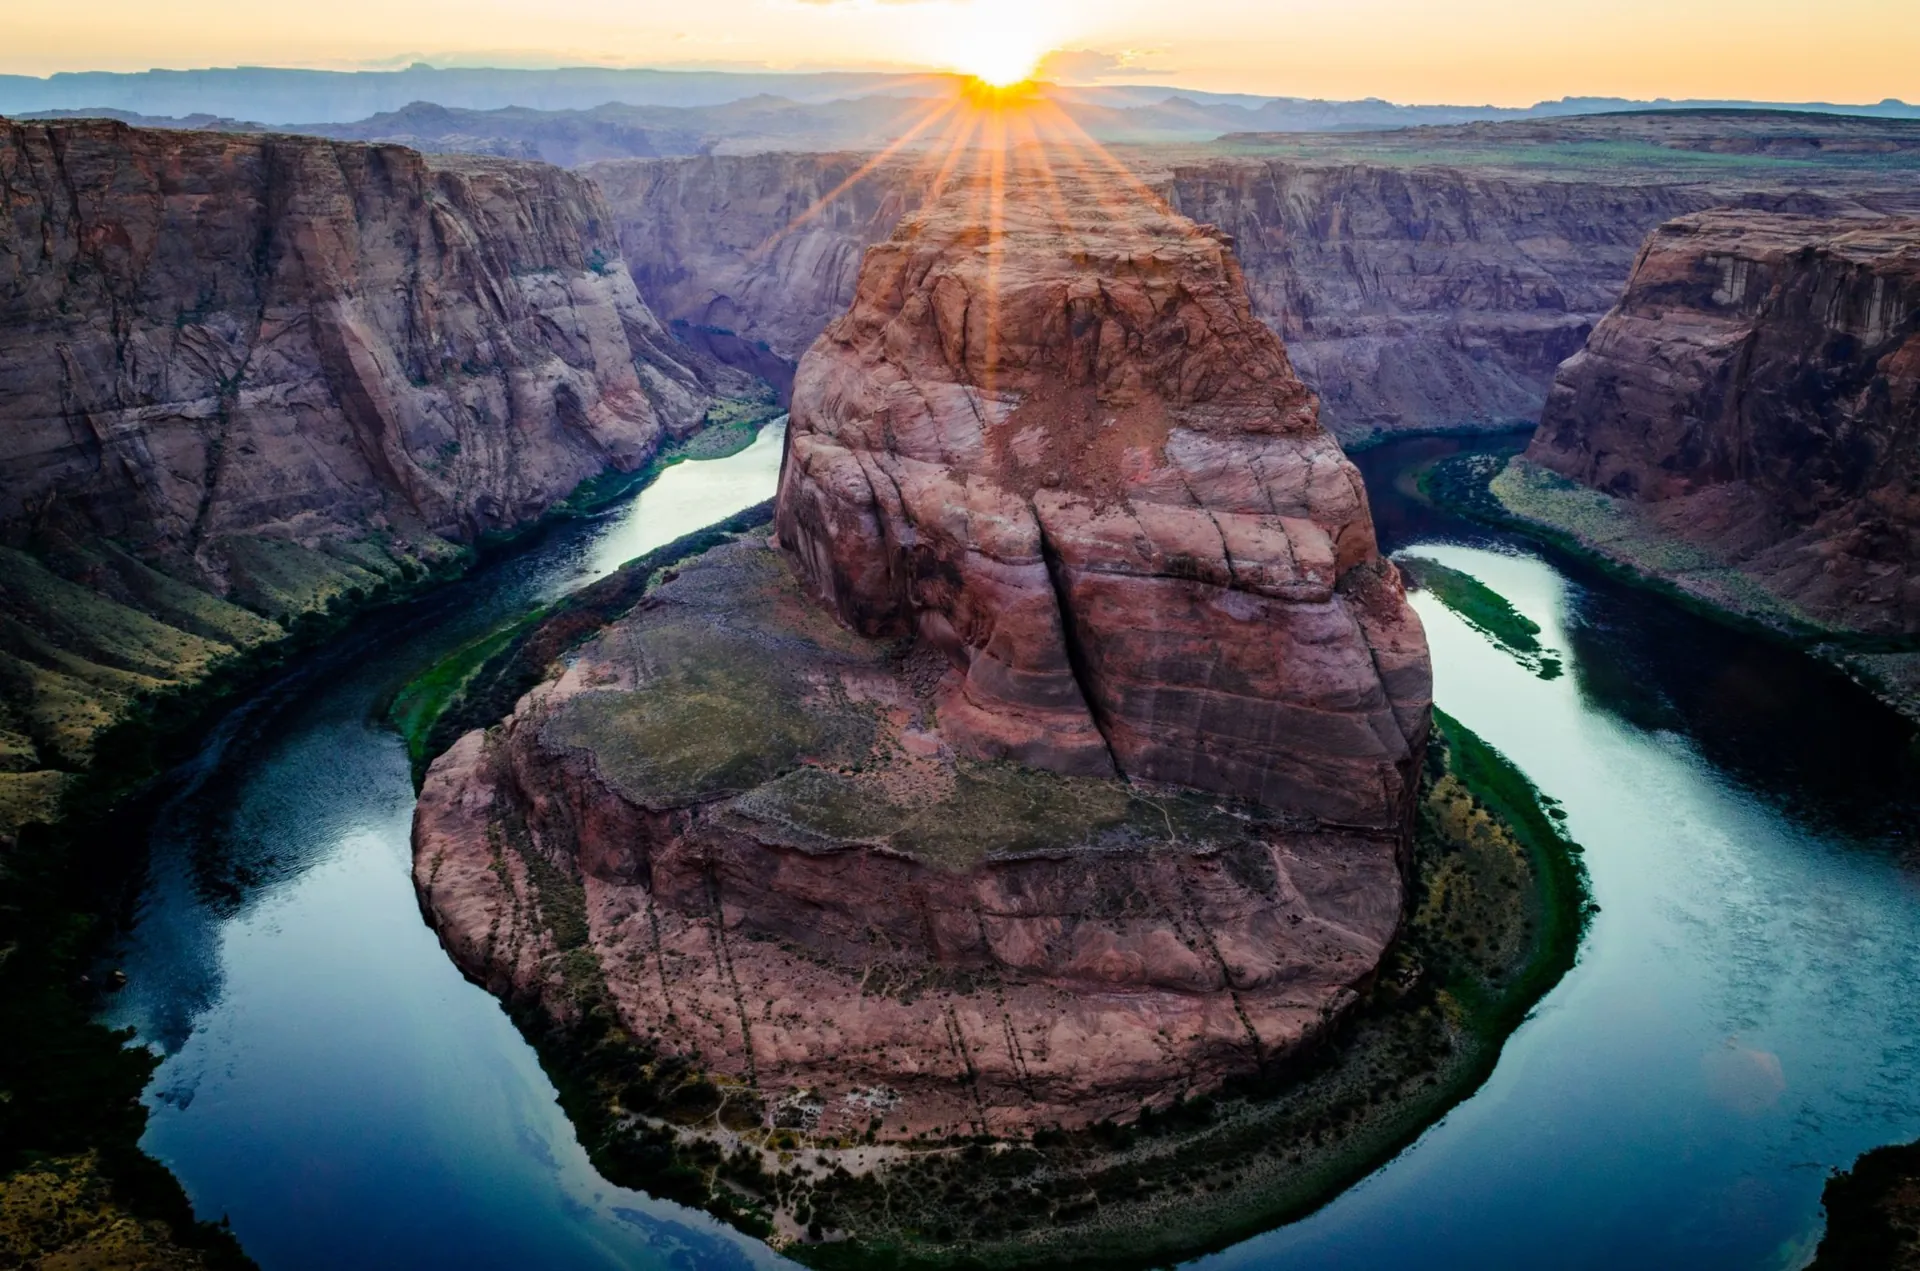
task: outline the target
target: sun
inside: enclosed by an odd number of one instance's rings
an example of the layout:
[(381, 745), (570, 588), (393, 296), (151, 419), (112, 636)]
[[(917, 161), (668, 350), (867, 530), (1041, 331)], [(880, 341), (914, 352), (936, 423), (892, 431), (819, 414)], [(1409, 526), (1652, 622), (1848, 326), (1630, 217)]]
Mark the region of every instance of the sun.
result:
[(1005, 88), (1032, 79), (1051, 46), (1044, 11), (1029, 0), (975, 0), (971, 4), (953, 6), (950, 21), (937, 23), (938, 58), (955, 70), (995, 88)]
[(997, 39), (993, 33), (982, 33), (972, 47), (957, 49), (951, 55), (955, 69), (995, 88), (1007, 88), (1032, 78), (1046, 50), (1024, 44), (1003, 34)]

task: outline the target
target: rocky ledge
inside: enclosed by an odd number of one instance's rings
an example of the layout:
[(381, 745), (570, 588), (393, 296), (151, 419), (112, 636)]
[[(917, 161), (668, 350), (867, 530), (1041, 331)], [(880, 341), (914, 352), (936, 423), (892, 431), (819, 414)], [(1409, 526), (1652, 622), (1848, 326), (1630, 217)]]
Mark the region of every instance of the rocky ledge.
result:
[(1621, 304), (1598, 325), (1584, 350), (1563, 365), (1526, 455), (1492, 485), (1505, 507), (1706, 600), (1793, 633), (1828, 641), (1833, 654), (1896, 701), (1920, 712), (1920, 291), (1920, 219), (1866, 217), (1826, 218), (1729, 210), (1680, 218), (1647, 239)]
[(1371, 972), (1401, 915), (1398, 835), (1316, 827), (1239, 802), (964, 757), (943, 734), (937, 690), (945, 663), (909, 643), (848, 634), (807, 600), (785, 561), (762, 541), (743, 541), (700, 557), (584, 648), (562, 676), (531, 693), (499, 731), (470, 733), (431, 768), (416, 821), (416, 879), (451, 952), (497, 992), (517, 997), (566, 994), (567, 961), (537, 927), (522, 923), (558, 884), (530, 859), (579, 875), (586, 937), (622, 1019), (636, 1032), (774, 1100), (795, 1099), (808, 1129), (824, 1134), (1014, 1133), (1132, 1115), (1289, 1050), (1346, 1002)]
[[(1134, 1116), (1295, 1053), (1368, 984), (1402, 919), (1413, 803), (1431, 704), (1425, 642), (1393, 567), (1377, 555), (1364, 493), (1272, 334), (1253, 317), (1227, 242), (1126, 189), (1015, 170), (953, 191), (868, 255), (856, 300), (800, 367), (773, 540), (743, 538), (679, 566), (492, 728), (467, 734), (429, 769), (415, 824), (415, 876), (425, 907), (460, 965), (496, 992), (563, 1022), (597, 1010), (653, 1053), (703, 1071), (712, 1134), (792, 1125), (821, 1141), (887, 1143), (930, 1133), (1007, 1135)], [(649, 1094), (635, 1114), (673, 1119)]]
[(297, 629), (457, 561), (458, 545), (535, 518), (605, 469), (635, 470), (666, 440), (699, 426), (716, 391), (746, 392), (745, 378), (706, 364), (671, 339), (641, 300), (620, 260), (608, 211), (592, 184), (541, 163), (423, 156), (406, 149), (287, 136), (146, 130), (107, 121), (0, 123), (0, 652), (0, 836), (22, 820), (49, 817), (72, 774), (89, 766), (104, 735), (181, 692), (256, 661)]

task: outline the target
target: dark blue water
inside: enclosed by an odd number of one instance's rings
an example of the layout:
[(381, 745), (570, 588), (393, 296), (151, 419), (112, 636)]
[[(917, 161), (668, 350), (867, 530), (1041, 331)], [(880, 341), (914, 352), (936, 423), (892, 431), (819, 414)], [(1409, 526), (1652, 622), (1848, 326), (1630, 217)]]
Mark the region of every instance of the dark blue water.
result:
[(213, 741), (153, 829), (151, 874), (125, 963), (131, 979), (113, 1015), (167, 1055), (147, 1095), (153, 1113), (143, 1145), (178, 1173), (203, 1218), (229, 1217), (246, 1250), (265, 1268), (430, 1267), (492, 1268), (743, 1267), (779, 1259), (704, 1215), (605, 1184), (588, 1163), (537, 1060), (493, 998), (461, 977), (422, 920), (410, 883), (411, 778), (402, 741), (376, 717), (390, 691), (470, 637), (683, 534), (771, 495), (783, 429), (769, 427), (751, 449), (730, 459), (677, 465), (628, 507), (594, 522), (560, 527), (529, 549), (414, 607), (380, 615), (346, 643), (240, 715)]
[[(1489, 1084), (1396, 1160), (1313, 1216), (1206, 1260), (1217, 1267), (1796, 1267), (1812, 1250), (1826, 1174), (1870, 1146), (1920, 1135), (1920, 807), (1909, 726), (1809, 661), (1454, 523), (1395, 490), (1394, 476), (1458, 442), (1402, 442), (1361, 455), (1384, 544), (1471, 571), (1538, 622), (1569, 673), (1543, 682), (1423, 596), (1440, 702), (1565, 803), (1601, 905), (1578, 966), (1513, 1038)], [(607, 1185), (593, 1174), (533, 1056), (491, 997), (460, 979), (419, 917), (407, 871), (411, 789), (400, 741), (372, 717), (384, 692), (494, 620), (772, 491), (777, 454), (768, 440), (741, 459), (681, 467), (619, 518), (566, 530), (435, 600), (385, 617), (231, 725), (154, 829), (152, 877), (127, 963), (134, 980), (116, 1015), (168, 1054), (148, 1096), (155, 1112), (145, 1145), (180, 1174), (204, 1217), (226, 1216), (262, 1266), (590, 1267), (772, 1263), (775, 1255), (699, 1215)]]

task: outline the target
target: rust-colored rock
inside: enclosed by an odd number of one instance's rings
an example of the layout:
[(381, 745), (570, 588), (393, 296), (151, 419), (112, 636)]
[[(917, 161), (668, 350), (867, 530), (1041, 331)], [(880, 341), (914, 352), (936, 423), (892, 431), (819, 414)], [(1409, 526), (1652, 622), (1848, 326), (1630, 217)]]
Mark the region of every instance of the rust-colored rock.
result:
[[(1430, 704), (1424, 641), (1392, 567), (1376, 554), (1363, 491), (1271, 332), (1254, 319), (1222, 237), (1153, 206), (1121, 181), (1096, 185), (1016, 171), (961, 184), (869, 255), (855, 303), (802, 364), (777, 518), (778, 546), (756, 534), (683, 564), (490, 731), (470, 733), (430, 768), (415, 821), (415, 882), (451, 953), (477, 980), (564, 1023), (603, 998), (650, 1053), (694, 1059), (772, 1124), (883, 1142), (927, 1131), (1008, 1134), (1127, 1116), (1257, 1069), (1313, 1037), (1371, 978), (1402, 917), (1409, 804)], [(690, 1124), (643, 1089), (621, 1106), (650, 1124)]]
[[(1371, 975), (1401, 915), (1400, 833), (1332, 827), (1180, 791), (970, 760), (947, 741), (937, 656), (845, 632), (804, 595), (786, 562), (762, 542), (742, 541), (700, 557), (586, 647), (561, 677), (534, 690), (500, 729), (470, 733), (431, 766), (415, 818), (415, 878), (426, 907), (455, 960), (496, 993), (567, 1020), (580, 1008), (570, 950), (590, 947), (625, 1027), (654, 1046), (750, 1086), (771, 1117), (783, 1101), (803, 1101), (820, 1136), (937, 1132), (1006, 1134), (1125, 1116), (1255, 1069), (1310, 1037)], [(563, 919), (573, 887), (583, 888), (584, 928)]]
[(1527, 459), (1610, 494), (1645, 505), (1668, 534), (1706, 548), (1821, 624), (1885, 636), (1920, 633), (1920, 266), (1920, 219), (1828, 218), (1727, 211), (1680, 218), (1654, 231), (1641, 251), (1625, 296), (1558, 375)]
[(0, 247), (0, 525), (19, 525), (57, 501), (64, 517), (221, 584), (225, 536), (262, 534), (308, 545), (382, 528), (461, 539), (528, 519), (607, 466), (637, 467), (666, 433), (700, 421), (709, 388), (647, 310), (620, 262), (608, 212), (593, 185), (542, 163), (423, 157), (407, 149), (300, 137), (144, 130), (105, 121), (0, 125), (0, 180), (8, 194)]
[(799, 370), (776, 526), (812, 589), (863, 635), (915, 635), (952, 658), (941, 709), (943, 730), (965, 752), (1084, 775), (1111, 774), (1178, 783), (1355, 824), (1393, 826), (1407, 813), (1430, 697), (1425, 642), (1392, 567), (1379, 558), (1360, 478), (1323, 427), (1279, 340), (1253, 316), (1239, 268), (1223, 236), (1103, 184), (1016, 172), (988, 230), (978, 185), (908, 219), (890, 241), (869, 251), (853, 307), (817, 343)]

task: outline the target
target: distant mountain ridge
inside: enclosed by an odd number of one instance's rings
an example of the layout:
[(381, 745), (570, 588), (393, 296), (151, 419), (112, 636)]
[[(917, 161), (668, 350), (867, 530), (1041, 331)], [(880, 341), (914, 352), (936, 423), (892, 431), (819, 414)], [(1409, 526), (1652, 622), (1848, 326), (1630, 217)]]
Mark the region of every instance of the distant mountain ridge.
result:
[[(25, 120), (104, 116), (137, 126), (225, 132), (290, 132), (349, 140), (394, 142), (430, 153), (465, 153), (540, 159), (569, 168), (608, 159), (732, 154), (879, 150), (915, 131), (948, 100), (951, 78), (900, 87), (898, 93), (940, 92), (935, 98), (878, 91), (815, 102), (762, 93), (713, 105), (673, 106), (605, 102), (581, 109), (543, 109), (519, 105), (479, 109), (423, 100), (349, 121), (262, 122), (260, 115), (233, 116), (202, 112), (166, 117), (106, 105), (25, 113)], [(1145, 102), (1142, 92), (1047, 86), (1042, 92), (1089, 137), (1107, 144), (1189, 144), (1224, 140), (1230, 144), (1263, 146), (1310, 134), (1382, 135), (1407, 131), (1476, 142), (1475, 129), (1558, 130), (1583, 117), (1565, 114), (1561, 102), (1520, 111), (1457, 107), (1401, 107), (1382, 102), (1266, 101), (1256, 107), (1181, 94)], [(1783, 124), (1801, 120), (1814, 131), (1859, 131), (1877, 146), (1890, 144), (1885, 130), (1911, 127), (1920, 138), (1920, 111), (1910, 118), (1751, 107), (1642, 107), (1586, 116), (1590, 120), (1645, 118), (1668, 121), (1653, 144), (1712, 150), (1730, 140), (1726, 133), (1779, 132)], [(927, 129), (914, 145), (934, 143), (943, 129)], [(1803, 143), (1798, 134), (1783, 142), (1790, 149)]]
[[(332, 71), (258, 66), (134, 72), (64, 72), (45, 77), (0, 75), (0, 114), (114, 110), (159, 117), (215, 116), (284, 126), (302, 121), (354, 122), (424, 101), (455, 109), (589, 110), (612, 103), (641, 107), (715, 108), (756, 96), (776, 96), (804, 106), (872, 96), (931, 96), (950, 91), (956, 77), (942, 74), (718, 72), (582, 67), (541, 70), (498, 68), (438, 68), (418, 63), (395, 71)], [(1098, 85), (1059, 88), (1060, 98), (1086, 107), (1115, 110), (1162, 107), (1177, 99), (1219, 119), (1218, 131), (1340, 130), (1585, 114), (1616, 109), (1753, 106), (1920, 118), (1920, 108), (1891, 98), (1875, 104), (1763, 103), (1571, 97), (1523, 108), (1464, 105), (1402, 105), (1375, 98), (1347, 101), (1209, 93), (1171, 85)]]

